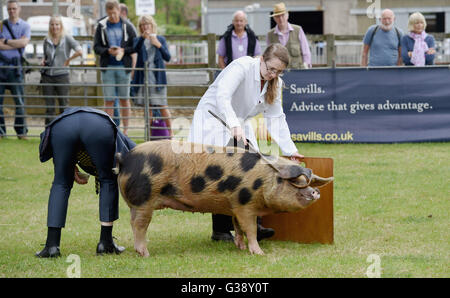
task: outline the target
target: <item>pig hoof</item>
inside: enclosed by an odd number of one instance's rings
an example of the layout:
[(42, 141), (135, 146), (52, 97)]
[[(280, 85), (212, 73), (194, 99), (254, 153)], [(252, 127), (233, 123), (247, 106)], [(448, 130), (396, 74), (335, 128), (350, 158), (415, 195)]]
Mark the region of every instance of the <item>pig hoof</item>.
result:
[(264, 255), (264, 253), (261, 249), (260, 247), (249, 247), (249, 250), (251, 254), (262, 255)]
[(235, 238), (235, 242), (234, 242), (235, 244), (238, 249), (244, 250), (246, 249), (246, 245), (242, 237), (243, 236), (236, 236)]
[(146, 247), (144, 246), (145, 247), (140, 246), (142, 247), (135, 247), (136, 252), (137, 252), (143, 257), (148, 257), (149, 255), (149, 253)]

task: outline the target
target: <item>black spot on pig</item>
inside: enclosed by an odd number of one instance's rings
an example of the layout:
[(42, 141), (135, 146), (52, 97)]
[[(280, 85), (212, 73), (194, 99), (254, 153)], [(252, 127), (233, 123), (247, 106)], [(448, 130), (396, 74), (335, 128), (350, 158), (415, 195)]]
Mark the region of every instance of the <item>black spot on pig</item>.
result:
[(252, 169), (260, 159), (260, 155), (259, 155), (255, 153), (251, 153), (247, 151), (242, 156), (240, 161), (242, 170), (245, 172), (246, 172)]
[(143, 166), (146, 160), (146, 156), (145, 154), (130, 152), (130, 153), (124, 155), (122, 162), (121, 160), (120, 174), (139, 174), (143, 171)]
[(216, 165), (211, 165), (206, 168), (205, 173), (208, 178), (212, 180), (218, 180), (222, 178), (223, 174), (223, 170), (220, 166)]
[(152, 185), (150, 180), (148, 176), (144, 174), (132, 174), (126, 182), (124, 191), (126, 197), (130, 204), (135, 206), (139, 206), (146, 202), (150, 197), (152, 189)]
[(252, 195), (250, 191), (246, 188), (242, 188), (239, 193), (238, 197), (239, 201), (240, 204), (243, 205), (247, 204), (251, 199)]
[(152, 154), (148, 154), (148, 156), (147, 161), (150, 166), (152, 175), (154, 175), (158, 174), (162, 171), (163, 165), (163, 159), (159, 155), (151, 153)]
[(175, 196), (177, 194), (177, 190), (172, 184), (168, 183), (161, 189), (160, 194), (164, 196), (171, 197)]
[(192, 192), (197, 193), (203, 191), (205, 187), (206, 183), (205, 184), (205, 179), (201, 176), (196, 176), (192, 178), (190, 184), (191, 184), (191, 188)]
[(260, 178), (259, 178), (255, 180), (252, 187), (253, 189), (254, 190), (258, 190), (256, 189), (260, 188), (263, 183), (262, 179)]
[(218, 185), (218, 190), (219, 192), (223, 192), (226, 190), (234, 191), (236, 188), (240, 183), (242, 179), (238, 177), (232, 176), (227, 176), (229, 177), (225, 180), (220, 181)]
[(283, 178), (282, 178), (279, 176), (277, 176), (277, 183), (280, 184), (283, 182)]

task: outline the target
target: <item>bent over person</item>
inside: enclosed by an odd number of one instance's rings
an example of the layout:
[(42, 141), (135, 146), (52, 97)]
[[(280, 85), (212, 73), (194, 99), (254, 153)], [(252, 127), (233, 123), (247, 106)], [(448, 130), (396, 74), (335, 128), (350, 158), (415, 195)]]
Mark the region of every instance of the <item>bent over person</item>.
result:
[(135, 143), (119, 131), (111, 118), (105, 112), (88, 107), (68, 108), (47, 126), (45, 130), (41, 135), (41, 141), (39, 150), (41, 163), (53, 158), (54, 170), (54, 178), (49, 196), (47, 224), (48, 228), (47, 240), (44, 249), (36, 254), (37, 258), (60, 257), (60, 246), (61, 230), (65, 225), (69, 197), (74, 181), (80, 184), (87, 184), (87, 175), (82, 175), (77, 168), (76, 163), (85, 171), (96, 177), (96, 189), (99, 194), (99, 213), (101, 225), (100, 241), (97, 246), (97, 254), (110, 253), (120, 254), (124, 248), (115, 244), (112, 237), (113, 222), (118, 219), (119, 197), (117, 178), (112, 169), (115, 163), (114, 157), (116, 152), (125, 153), (135, 147)]

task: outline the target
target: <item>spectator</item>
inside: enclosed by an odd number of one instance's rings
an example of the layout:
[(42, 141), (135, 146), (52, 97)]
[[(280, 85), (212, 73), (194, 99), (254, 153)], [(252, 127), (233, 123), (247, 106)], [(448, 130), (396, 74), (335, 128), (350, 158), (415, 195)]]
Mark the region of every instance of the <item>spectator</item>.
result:
[[(118, 93), (118, 89), (116, 86), (116, 97), (114, 100), (114, 108), (113, 119), (116, 125), (120, 127), (120, 111), (119, 106), (120, 106), (119, 102)], [(127, 20), (132, 26), (134, 30), (136, 35), (137, 35), (137, 33), (136, 29), (129, 19), (128, 18), (128, 9), (126, 5), (122, 3), (119, 4), (120, 11), (120, 15), (123, 20)], [(131, 80), (133, 79), (134, 73), (134, 69), (136, 65), (137, 56), (136, 52), (131, 54), (132, 60)]]
[(247, 16), (243, 11), (239, 10), (233, 14), (232, 24), (228, 26), (227, 30), (221, 38), (219, 42), (217, 53), (219, 56), (219, 67), (222, 69), (234, 60), (243, 56), (254, 56), (262, 54), (259, 42), (254, 32), (250, 28), (247, 21)]
[[(154, 69), (165, 69), (164, 60), (168, 62), (171, 58), (165, 38), (161, 35), (157, 35), (157, 25), (152, 16), (141, 16), (138, 21), (138, 26), (141, 37), (135, 39), (135, 48), (138, 53), (137, 68), (143, 68), (145, 63), (149, 61), (148, 84), (154, 86), (149, 86), (148, 91), (150, 105), (160, 107), (161, 115), (165, 118), (165, 122), (171, 137), (173, 134), (171, 128), (171, 114), (168, 108), (167, 93), (167, 80), (165, 71), (151, 70)], [(145, 76), (144, 71), (138, 70), (135, 74), (132, 84), (137, 86), (132, 86), (132, 96), (138, 95), (143, 97), (144, 89), (139, 87), (144, 83)], [(152, 118), (152, 109), (150, 113)]]
[(28, 131), (25, 116), (24, 101), (23, 97), (24, 93), (23, 82), (23, 75), (20, 67), (22, 57), (24, 50), (30, 39), (31, 33), (29, 24), (19, 17), (21, 8), (17, 0), (8, 0), (7, 5), (7, 9), (9, 18), (0, 24), (0, 66), (11, 66), (11, 68), (0, 68), (0, 138), (6, 137), (6, 129), (3, 109), (3, 105), (5, 90), (7, 88), (11, 91), (15, 104), (15, 115), (14, 128), (19, 139), (26, 140), (26, 136)]
[[(281, 93), (283, 82), (279, 77), (289, 64), (289, 57), (288, 50), (278, 42), (267, 47), (262, 56), (254, 58), (246, 56), (236, 59), (223, 70), (202, 97), (195, 111), (188, 139), (189, 142), (219, 146), (234, 145), (233, 138), (247, 146), (248, 140), (256, 149), (258, 145), (250, 122), (250, 118), (262, 112), (268, 126), (268, 130), (285, 155), (295, 160), (301, 160), (304, 156), (299, 154), (295, 145), (292, 141), (281, 103)], [(213, 229), (212, 240), (232, 241), (233, 237), (230, 232), (232, 225), (231, 216), (213, 214)], [(274, 230), (261, 227), (259, 223), (257, 227), (258, 240), (273, 236)], [(210, 114), (208, 109), (219, 115), (226, 121), (231, 129), (231, 133)]]
[(94, 38), (94, 50), (100, 57), (100, 67), (110, 67), (115, 69), (102, 70), (101, 75), (103, 84), (108, 85), (103, 87), (103, 91), (105, 98), (106, 111), (112, 118), (113, 114), (114, 101), (116, 94), (116, 84), (118, 89), (118, 95), (120, 100), (121, 110), (121, 114), (123, 121), (123, 131), (126, 136), (128, 132), (130, 109), (129, 93), (130, 89), (130, 75), (132, 64), (131, 54), (135, 52), (133, 45), (133, 41), (136, 36), (133, 27), (128, 21), (124, 20), (120, 17), (120, 10), (118, 0), (108, 0), (105, 5), (107, 16), (99, 21), (96, 30)]
[(372, 25), (367, 31), (363, 40), (364, 46), (362, 55), (361, 66), (389, 66), (402, 65), (401, 54), (401, 40), (403, 33), (401, 30), (394, 26), (395, 19), (395, 15), (393, 11), (389, 9), (382, 10), (380, 25)]
[[(58, 98), (60, 114), (62, 113), (67, 105), (70, 85), (69, 70), (70, 61), (82, 55), (82, 49), (80, 45), (72, 36), (65, 34), (64, 25), (60, 16), (54, 16), (50, 18), (48, 35), (45, 39), (43, 48), (44, 52), (44, 59), (40, 65), (50, 67), (56, 67), (48, 69), (44, 68), (41, 71), (41, 82), (48, 85), (43, 85), (43, 93), (45, 97), (46, 106), (47, 106), (45, 123), (46, 125), (53, 120), (55, 113), (55, 96), (62, 96)], [(70, 56), (72, 50), (76, 52)]]
[(426, 21), (424, 17), (420, 12), (417, 12), (412, 14), (409, 18), (408, 26), (409, 34), (403, 36), (401, 44), (402, 44), (402, 57), (405, 65), (414, 65), (416, 66), (433, 65), (436, 51), (435, 50), (435, 41), (433, 36), (425, 32), (426, 26)]
[(274, 6), (274, 11), (271, 17), (273, 17), (277, 25), (267, 33), (267, 45), (275, 43), (280, 43), (288, 49), (290, 58), (290, 62), (288, 68), (296, 68), (294, 69), (308, 68), (312, 68), (311, 59), (311, 54), (307, 38), (301, 26), (288, 23), (289, 14), (284, 3), (279, 3)]
[(79, 172), (76, 163), (86, 172), (96, 177), (96, 190), (99, 195), (99, 213), (101, 225), (100, 240), (96, 248), (97, 255), (108, 253), (120, 254), (125, 248), (115, 244), (112, 235), (113, 222), (119, 218), (119, 194), (117, 177), (113, 172), (115, 153), (125, 153), (135, 147), (135, 143), (121, 133), (110, 117), (102, 111), (87, 107), (78, 107), (67, 109), (47, 126), (45, 130), (41, 135), (41, 142), (39, 147), (40, 161), (45, 162), (53, 157), (54, 171), (54, 178), (49, 195), (47, 225), (47, 239), (44, 249), (36, 253), (37, 258), (60, 257), (60, 247), (61, 229), (65, 226), (69, 197), (74, 181), (80, 184), (87, 184), (89, 176)]

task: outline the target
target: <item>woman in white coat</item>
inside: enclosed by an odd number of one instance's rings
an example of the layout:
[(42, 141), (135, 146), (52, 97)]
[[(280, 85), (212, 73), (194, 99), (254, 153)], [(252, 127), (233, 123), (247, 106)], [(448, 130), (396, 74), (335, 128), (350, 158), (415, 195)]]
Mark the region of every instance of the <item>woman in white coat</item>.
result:
[[(303, 155), (299, 154), (295, 145), (291, 139), (289, 130), (282, 107), (281, 101), (282, 87), (283, 83), (280, 76), (289, 63), (289, 55), (287, 49), (279, 43), (268, 46), (262, 56), (254, 58), (247, 56), (236, 59), (225, 68), (219, 75), (203, 96), (200, 101), (195, 112), (189, 135), (188, 141), (196, 143), (219, 146), (225, 146), (229, 144), (231, 137), (247, 145), (247, 139), (258, 150), (257, 141), (250, 122), (251, 118), (261, 113), (263, 114), (268, 130), (272, 138), (279, 146), (283, 154), (299, 161), (303, 159)], [(213, 240), (227, 240), (232, 241), (233, 237), (230, 232), (232, 225), (231, 217), (223, 215), (213, 215)], [(265, 229), (258, 224), (258, 240), (272, 236), (274, 233), (272, 229)], [(225, 120), (231, 129), (231, 133), (215, 118), (207, 111), (210, 110)]]

